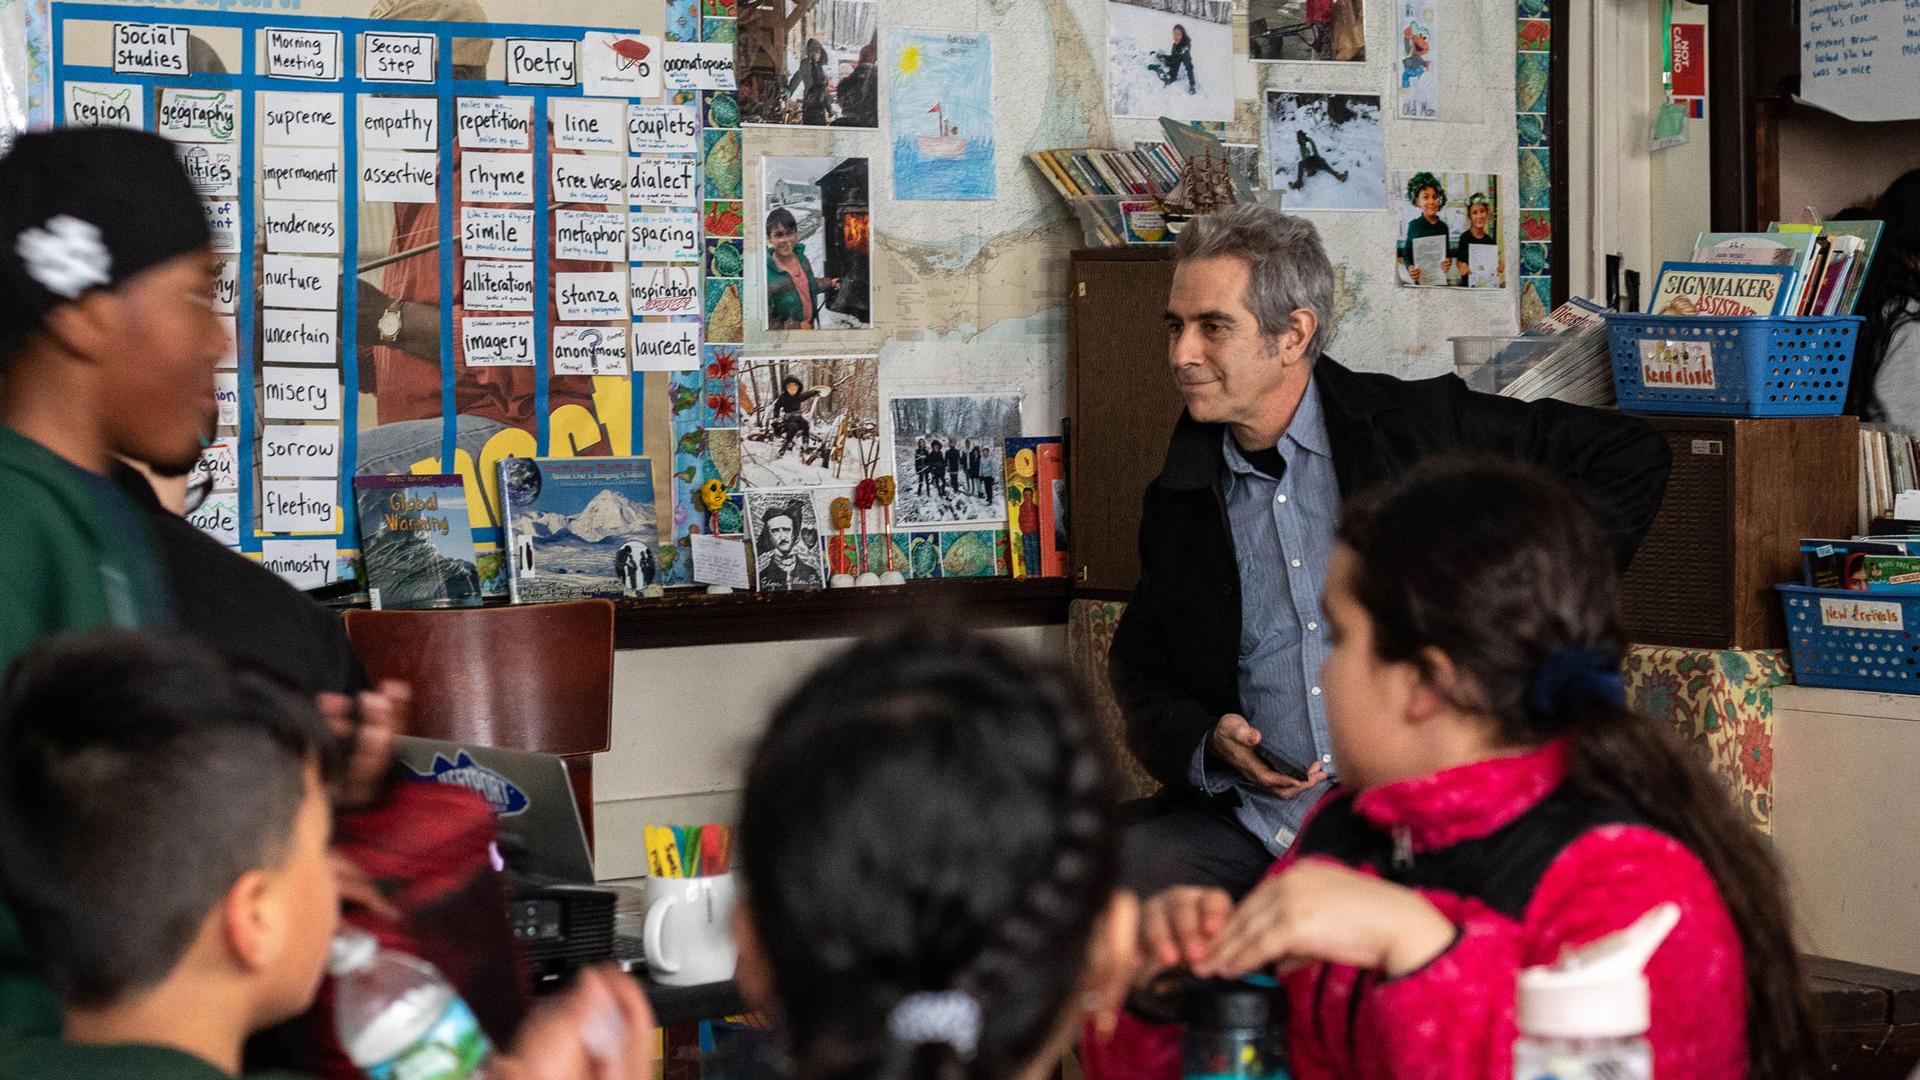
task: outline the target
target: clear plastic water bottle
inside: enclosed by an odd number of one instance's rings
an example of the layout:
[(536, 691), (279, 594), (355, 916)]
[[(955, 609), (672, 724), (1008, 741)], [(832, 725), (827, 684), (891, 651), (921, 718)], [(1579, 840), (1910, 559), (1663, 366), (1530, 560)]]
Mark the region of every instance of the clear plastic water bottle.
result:
[(1513, 1048), (1514, 1080), (1653, 1080), (1652, 1049), (1645, 1036), (1650, 1026), (1650, 991), (1643, 967), (1680, 918), (1677, 906), (1668, 902), (1650, 910), (1631, 926), (1566, 954), (1554, 966), (1524, 969), (1518, 980), (1518, 1036)]
[(333, 940), (328, 967), (336, 982), (334, 1001), (336, 1036), (351, 1061), (371, 1080), (484, 1080), (492, 1051), (490, 1043), (467, 1004), (432, 964), (410, 955), (381, 948), (373, 936), (357, 929), (342, 929)]
[(1285, 1080), (1288, 1076), (1284, 1034), (1284, 1010), (1278, 1001), (1279, 990), (1272, 979), (1251, 979), (1240, 981), (1214, 980), (1196, 981), (1187, 988), (1185, 999), (1186, 1032), (1182, 1052), (1183, 1080)]

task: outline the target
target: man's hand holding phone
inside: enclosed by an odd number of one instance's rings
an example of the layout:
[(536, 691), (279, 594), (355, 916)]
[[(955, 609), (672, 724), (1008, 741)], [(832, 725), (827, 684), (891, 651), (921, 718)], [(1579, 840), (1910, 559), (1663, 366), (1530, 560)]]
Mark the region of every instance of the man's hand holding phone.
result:
[(1215, 726), (1208, 738), (1209, 749), (1215, 757), (1238, 771), (1250, 782), (1281, 798), (1292, 799), (1328, 779), (1318, 760), (1304, 768), (1261, 746), (1261, 733), (1239, 714), (1225, 714)]

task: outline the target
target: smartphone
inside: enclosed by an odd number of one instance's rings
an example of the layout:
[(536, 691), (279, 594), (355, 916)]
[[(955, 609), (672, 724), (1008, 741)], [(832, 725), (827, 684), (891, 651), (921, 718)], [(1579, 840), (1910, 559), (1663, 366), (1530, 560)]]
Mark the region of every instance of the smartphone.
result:
[(1308, 777), (1307, 769), (1269, 748), (1264, 740), (1253, 747), (1256, 754), (1267, 767), (1280, 774), (1296, 781), (1305, 781)]

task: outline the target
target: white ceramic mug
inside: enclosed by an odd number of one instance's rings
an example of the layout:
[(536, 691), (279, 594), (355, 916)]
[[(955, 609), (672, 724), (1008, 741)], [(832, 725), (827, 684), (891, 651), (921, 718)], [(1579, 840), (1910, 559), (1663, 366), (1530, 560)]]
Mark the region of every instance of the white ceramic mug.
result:
[(731, 874), (690, 878), (649, 878), (646, 885), (646, 914), (643, 929), (643, 943), (648, 968), (655, 981), (665, 985), (690, 986), (724, 981), (733, 978), (737, 954), (729, 923), (736, 890)]

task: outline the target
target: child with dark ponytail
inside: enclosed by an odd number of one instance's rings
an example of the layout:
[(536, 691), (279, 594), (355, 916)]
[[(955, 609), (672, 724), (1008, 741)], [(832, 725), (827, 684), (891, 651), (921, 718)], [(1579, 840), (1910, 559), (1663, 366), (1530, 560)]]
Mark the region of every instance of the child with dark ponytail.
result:
[(1142, 922), (1149, 962), (1228, 977), (1277, 966), (1286, 976), (1296, 1077), (1509, 1077), (1518, 971), (1617, 930), (1662, 902), (1679, 906), (1680, 922), (1649, 962), (1654, 1075), (1663, 1080), (1792, 1080), (1811, 1075), (1814, 1043), (1779, 873), (1762, 842), (1707, 771), (1661, 724), (1626, 709), (1612, 557), (1592, 517), (1560, 483), (1517, 465), (1458, 459), (1433, 463), (1347, 511), (1323, 599), (1334, 650), (1321, 671), (1343, 790), (1326, 799), (1269, 878), (1235, 908), (1224, 892), (1177, 888), (1148, 901)]
[(778, 1021), (796, 1080), (1013, 1080), (1047, 1077), (1088, 1014), (1111, 1017), (1127, 991), (1137, 952), (1138, 904), (1118, 883), (1117, 802), (1107, 759), (1077, 687), (1060, 672), (1028, 663), (997, 644), (960, 634), (917, 631), (858, 644), (821, 667), (778, 709), (748, 768), (738, 843), (743, 892), (735, 928), (740, 947), (738, 983), (751, 1004)]

